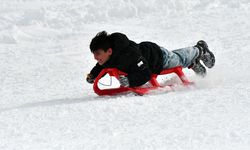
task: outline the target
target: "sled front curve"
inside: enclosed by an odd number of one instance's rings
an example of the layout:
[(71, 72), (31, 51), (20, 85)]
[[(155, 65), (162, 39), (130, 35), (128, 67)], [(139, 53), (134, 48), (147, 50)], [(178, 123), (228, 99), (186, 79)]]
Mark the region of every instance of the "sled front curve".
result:
[[(156, 78), (157, 78), (158, 74), (152, 74), (149, 82), (153, 86), (149, 87), (132, 87), (134, 88), (119, 86), (121, 87), (116, 88), (106, 89), (101, 89), (98, 87), (98, 83), (101, 78), (106, 74), (108, 73), (111, 76), (113, 76), (118, 79), (120, 75), (126, 75), (128, 74), (121, 71), (116, 68), (106, 68), (102, 70), (95, 80), (93, 87), (95, 93), (101, 96), (102, 95), (115, 95), (124, 92), (129, 92), (129, 91), (142, 95), (146, 93), (151, 90), (157, 89), (157, 88), (161, 87)], [(174, 73), (178, 76), (184, 85), (188, 85), (192, 83), (187, 79), (182, 70), (182, 67), (178, 66), (173, 68), (163, 70), (159, 75)]]
[(127, 75), (127, 74), (121, 71), (116, 68), (106, 68), (102, 70), (99, 74), (95, 80), (93, 87), (95, 93), (99, 95), (113, 95), (123, 92), (130, 91), (129, 88), (120, 86), (119, 88), (104, 89), (100, 89), (98, 86), (98, 83), (101, 78), (106, 74), (108, 73), (111, 76), (113, 76), (117, 78), (118, 80), (120, 74), (121, 75)]

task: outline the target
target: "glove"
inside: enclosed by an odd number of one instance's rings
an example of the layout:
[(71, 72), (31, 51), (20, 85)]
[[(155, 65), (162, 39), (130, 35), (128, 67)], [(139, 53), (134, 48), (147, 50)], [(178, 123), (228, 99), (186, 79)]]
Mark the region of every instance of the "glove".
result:
[(119, 80), (121, 86), (125, 87), (129, 87), (129, 81), (127, 77), (122, 75), (123, 76), (120, 76), (118, 80)]
[(86, 81), (91, 84), (93, 84), (95, 80), (94, 76), (91, 74), (87, 74), (87, 76)]

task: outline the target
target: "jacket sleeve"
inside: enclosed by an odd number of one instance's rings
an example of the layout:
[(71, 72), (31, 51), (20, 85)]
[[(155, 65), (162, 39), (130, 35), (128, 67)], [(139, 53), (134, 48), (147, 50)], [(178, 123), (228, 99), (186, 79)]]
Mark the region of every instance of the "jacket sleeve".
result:
[(146, 60), (141, 55), (138, 60), (137, 59), (136, 63), (132, 64), (130, 68), (130, 70), (127, 76), (128, 78), (130, 87), (134, 87), (143, 85), (144, 84), (150, 80), (151, 76), (151, 72), (148, 66), (148, 64)]
[(96, 78), (102, 70), (103, 68), (103, 66), (102, 66), (97, 63), (92, 69), (90, 72), (90, 74), (92, 74), (94, 78)]

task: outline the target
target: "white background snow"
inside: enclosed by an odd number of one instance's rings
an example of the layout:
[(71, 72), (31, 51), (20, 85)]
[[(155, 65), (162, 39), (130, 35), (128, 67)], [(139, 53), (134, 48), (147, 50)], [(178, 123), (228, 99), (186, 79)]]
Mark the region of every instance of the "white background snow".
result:
[[(147, 1), (143, 0), (91, 0), (1, 0), (0, 9), (0, 144), (0, 150), (81, 150), (110, 149), (139, 150), (153, 149), (190, 150), (250, 150), (250, 145), (250, 56), (250, 17), (250, 0), (244, 0), (151, 0)], [(211, 50), (216, 54), (216, 64), (214, 68), (208, 70), (208, 76), (204, 79), (197, 78), (190, 69), (185, 70), (187, 77), (196, 82), (196, 86), (190, 89), (178, 90), (174, 92), (158, 92), (142, 96), (127, 95), (99, 97), (92, 91), (92, 86), (85, 81), (86, 75), (96, 62), (89, 50), (89, 43), (96, 33), (102, 30), (125, 33), (129, 38), (137, 42), (146, 41), (152, 41), (171, 50), (188, 46), (195, 45), (198, 40), (203, 39), (207, 41)]]

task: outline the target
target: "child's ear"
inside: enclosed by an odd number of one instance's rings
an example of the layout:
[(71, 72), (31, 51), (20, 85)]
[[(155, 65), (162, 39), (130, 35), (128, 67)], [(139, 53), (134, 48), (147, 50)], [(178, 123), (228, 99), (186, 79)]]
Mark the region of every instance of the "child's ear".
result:
[(112, 52), (112, 48), (110, 48), (107, 50), (108, 54), (110, 54), (111, 56)]

